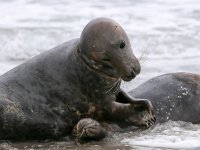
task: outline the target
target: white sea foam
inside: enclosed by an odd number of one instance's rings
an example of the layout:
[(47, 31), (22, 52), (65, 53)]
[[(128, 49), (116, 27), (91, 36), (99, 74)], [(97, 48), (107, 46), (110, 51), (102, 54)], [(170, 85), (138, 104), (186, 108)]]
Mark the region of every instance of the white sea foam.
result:
[(154, 129), (152, 129), (141, 132), (138, 134), (128, 138), (125, 138), (122, 142), (133, 146), (139, 146), (157, 148), (170, 148), (183, 149), (187, 148), (189, 149), (197, 147), (200, 147), (200, 126), (198, 125), (194, 125), (190, 123), (180, 122), (174, 122), (170, 121), (161, 125), (157, 125)]
[(1, 17), (0, 27), (1, 49), (0, 54), (4, 56), (8, 59), (27, 59), (53, 46), (75, 37), (79, 37), (82, 29), (88, 21), (94, 18), (103, 16), (112, 18), (118, 21), (126, 30), (131, 39), (135, 53), (139, 56), (144, 51), (148, 52), (150, 58), (180, 58), (185, 57), (189, 58), (199, 56), (200, 43), (199, 40), (200, 35), (199, 31), (200, 27), (200, 12), (199, 10), (200, 4), (198, 0), (186, 1), (180, 0), (176, 1), (170, 0), (166, 1), (162, 0), (157, 0), (151, 1), (145, 0), (141, 1), (137, 0), (132, 1), (130, 0), (124, 1), (120, 0), (116, 1), (106, 1), (98, 0), (85, 2), (76, 0), (72, 1), (62, 1), (56, 2), (44, 0), (39, 1), (31, 0), (13, 0), (11, 1), (0, 1), (0, 19)]

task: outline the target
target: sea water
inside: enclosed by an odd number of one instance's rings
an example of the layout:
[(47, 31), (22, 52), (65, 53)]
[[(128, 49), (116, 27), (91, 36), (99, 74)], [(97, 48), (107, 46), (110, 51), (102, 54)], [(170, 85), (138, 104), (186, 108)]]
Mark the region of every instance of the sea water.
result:
[[(172, 72), (178, 72), (182, 71), (187, 72), (200, 73), (200, 0), (104, 0), (89, 0), (85, 1), (77, 0), (61, 0), (57, 1), (53, 0), (0, 0), (0, 75), (17, 65), (22, 63), (40, 53), (66, 41), (75, 38), (80, 37), (81, 32), (85, 25), (91, 20), (97, 17), (108, 17), (117, 21), (126, 31), (131, 41), (133, 52), (140, 61), (142, 68), (141, 74), (131, 82), (122, 84), (122, 88), (128, 91), (134, 88), (140, 84), (153, 77), (162, 74)], [(191, 149), (196, 147), (200, 147), (200, 125), (183, 122), (174, 122), (170, 121), (163, 124), (159, 124), (147, 130), (134, 132), (116, 133), (110, 137), (101, 142), (93, 142), (77, 148), (72, 141), (63, 141), (27, 142), (14, 143), (8, 142), (1, 142), (0, 148), (9, 149), (150, 149)]]

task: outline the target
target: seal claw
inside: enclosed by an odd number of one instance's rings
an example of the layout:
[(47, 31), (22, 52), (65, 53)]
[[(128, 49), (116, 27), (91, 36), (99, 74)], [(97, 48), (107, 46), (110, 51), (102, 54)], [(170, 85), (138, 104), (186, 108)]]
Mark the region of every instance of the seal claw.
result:
[(103, 139), (106, 135), (106, 131), (100, 124), (100, 123), (95, 120), (94, 120), (90, 118), (86, 118), (82, 119), (75, 125), (73, 130), (72, 133), (76, 137), (75, 142), (78, 146), (79, 145), (87, 141), (94, 140), (99, 140)]

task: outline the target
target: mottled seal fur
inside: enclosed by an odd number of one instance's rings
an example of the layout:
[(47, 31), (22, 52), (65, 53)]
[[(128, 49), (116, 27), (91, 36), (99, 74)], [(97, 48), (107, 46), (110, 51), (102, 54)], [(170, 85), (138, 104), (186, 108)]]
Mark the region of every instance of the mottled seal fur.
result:
[[(131, 81), (136, 75), (140, 73), (140, 64), (132, 52), (132, 48), (127, 35), (120, 25), (113, 20), (106, 18), (98, 18), (87, 24), (82, 33), (80, 38), (71, 40), (41, 54), (33, 58), (9, 71), (0, 77), (0, 139), (15, 139), (13, 140), (34, 139), (59, 138), (70, 134), (74, 126), (82, 119), (87, 118), (91, 118), (98, 121), (108, 121), (120, 123), (119, 122), (142, 125), (151, 126), (155, 120), (151, 103), (147, 100), (136, 100), (130, 97), (124, 92), (120, 88), (121, 79), (125, 81)], [(88, 124), (84, 124), (80, 126), (86, 125), (88, 128)], [(143, 111), (143, 115), (139, 114)]]
[(148, 99), (151, 101), (154, 108), (157, 121), (161, 123), (169, 120), (176, 121), (182, 121), (196, 123), (200, 123), (200, 76), (199, 74), (179, 72), (180, 73), (170, 73), (155, 77), (149, 80), (136, 88), (129, 92), (130, 95), (135, 97)]

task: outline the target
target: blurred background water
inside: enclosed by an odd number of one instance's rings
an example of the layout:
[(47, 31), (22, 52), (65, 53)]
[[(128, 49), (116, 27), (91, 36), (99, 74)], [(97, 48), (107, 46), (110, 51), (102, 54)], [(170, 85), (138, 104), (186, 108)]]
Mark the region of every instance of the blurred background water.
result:
[[(66, 41), (75, 38), (80, 37), (81, 32), (85, 25), (91, 20), (97, 17), (108, 17), (117, 21), (126, 31), (131, 41), (134, 54), (139, 58), (142, 65), (142, 72), (136, 79), (128, 83), (123, 84), (123, 88), (128, 91), (154, 76), (166, 73), (184, 71), (196, 73), (200, 73), (200, 0), (119, 0), (89, 0), (85, 1), (77, 0), (61, 0), (57, 1), (53, 0), (0, 0), (0, 74), (2, 74), (15, 66), (40, 53)], [(155, 128), (141, 132), (135, 132), (120, 134), (116, 134), (111, 141), (104, 141), (100, 145), (94, 144), (86, 145), (86, 149), (147, 149), (178, 149), (191, 148), (200, 146), (200, 125), (195, 125), (190, 123), (176, 122), (169, 122), (161, 125), (157, 125)], [(52, 144), (56, 148), (80, 149), (67, 142), (43, 143), (4, 143), (0, 144), (1, 148), (15, 149), (13, 148), (51, 148)]]

